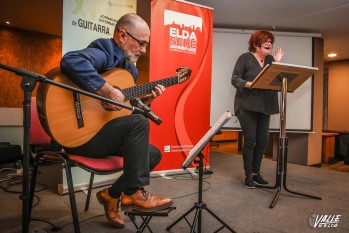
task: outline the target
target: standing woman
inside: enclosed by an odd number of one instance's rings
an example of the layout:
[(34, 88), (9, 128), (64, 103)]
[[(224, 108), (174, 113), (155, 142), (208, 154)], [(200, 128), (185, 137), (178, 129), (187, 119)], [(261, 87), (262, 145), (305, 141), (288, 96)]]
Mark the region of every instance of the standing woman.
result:
[(267, 64), (271, 64), (273, 61), (278, 62), (282, 59), (284, 52), (281, 48), (277, 48), (271, 56), (273, 45), (275, 40), (274, 36), (271, 32), (264, 30), (260, 30), (253, 33), (249, 40), (248, 52), (244, 53), (238, 58), (233, 71), (231, 82), (233, 86), (237, 89), (234, 104), (234, 111), (240, 123), (244, 138), (243, 149), (242, 153), (243, 157), (245, 176), (245, 186), (248, 188), (255, 188), (255, 184), (262, 185), (266, 185), (269, 183), (260, 175), (260, 167), (268, 140), (269, 134), (269, 129), (270, 115), (279, 113), (278, 96), (276, 91), (256, 89), (250, 89), (252, 82)]

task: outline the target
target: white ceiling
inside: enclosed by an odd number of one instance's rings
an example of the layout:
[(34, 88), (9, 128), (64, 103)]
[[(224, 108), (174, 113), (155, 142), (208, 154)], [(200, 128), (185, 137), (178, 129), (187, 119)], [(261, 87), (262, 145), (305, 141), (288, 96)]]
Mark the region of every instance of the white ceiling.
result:
[[(225, 28), (248, 29), (263, 29), (281, 31), (316, 33), (320, 33), (324, 41), (324, 57), (325, 61), (329, 61), (349, 59), (349, 0), (189, 0), (187, 1), (214, 8), (214, 27)], [(338, 53), (336, 58), (328, 58), (327, 54), (332, 52)]]
[[(325, 61), (329, 61), (349, 59), (349, 0), (245, 0), (187, 0), (190, 2), (210, 7), (214, 9), (214, 27), (221, 28), (244, 29), (263, 29), (281, 31), (316, 33), (320, 34), (324, 40), (324, 57)], [(11, 27), (19, 28), (54, 35), (61, 36), (62, 30), (62, 0), (1, 0), (0, 5), (0, 25), (4, 25), (8, 19), (11, 23)], [(332, 51), (339, 55), (335, 58), (328, 58), (326, 55)]]

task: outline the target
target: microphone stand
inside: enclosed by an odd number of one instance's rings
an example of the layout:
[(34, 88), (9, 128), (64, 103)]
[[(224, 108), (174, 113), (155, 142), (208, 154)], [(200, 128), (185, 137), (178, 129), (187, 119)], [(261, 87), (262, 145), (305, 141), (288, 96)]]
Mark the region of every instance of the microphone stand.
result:
[(132, 111), (136, 110), (142, 112), (144, 112), (140, 109), (117, 102), (111, 100), (86, 91), (63, 84), (53, 81), (44, 76), (25, 70), (18, 68), (14, 68), (4, 65), (0, 63), (0, 68), (10, 71), (14, 73), (19, 76), (22, 76), (22, 81), (20, 86), (24, 93), (23, 110), (23, 125), (24, 129), (23, 144), (23, 184), (22, 195), (19, 196), (22, 201), (22, 233), (27, 233), (29, 230), (30, 219), (31, 209), (29, 198), (30, 192), (30, 176), (29, 172), (30, 160), (30, 142), (31, 108), (31, 96), (37, 82), (47, 83), (78, 93), (124, 108)]

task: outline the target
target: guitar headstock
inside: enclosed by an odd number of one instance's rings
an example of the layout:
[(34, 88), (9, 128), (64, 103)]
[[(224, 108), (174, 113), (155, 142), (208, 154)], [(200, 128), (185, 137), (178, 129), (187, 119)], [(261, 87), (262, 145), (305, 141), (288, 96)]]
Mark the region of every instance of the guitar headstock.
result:
[(176, 73), (178, 78), (178, 83), (180, 84), (187, 81), (190, 78), (192, 70), (189, 68), (185, 67), (181, 67), (176, 69)]

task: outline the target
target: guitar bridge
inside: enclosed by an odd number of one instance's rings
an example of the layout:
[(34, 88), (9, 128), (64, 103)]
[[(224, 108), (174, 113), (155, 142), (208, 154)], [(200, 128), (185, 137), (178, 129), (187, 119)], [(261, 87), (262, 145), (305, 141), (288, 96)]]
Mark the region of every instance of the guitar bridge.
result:
[(82, 109), (80, 98), (80, 95), (77, 93), (73, 92), (74, 106), (75, 112), (78, 128), (80, 128), (84, 127), (84, 125)]

